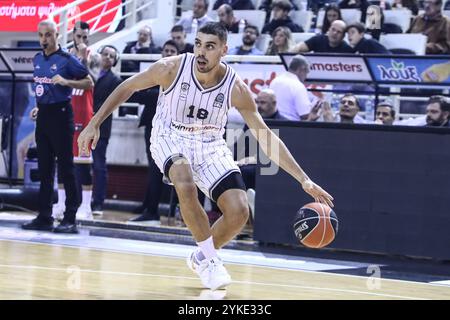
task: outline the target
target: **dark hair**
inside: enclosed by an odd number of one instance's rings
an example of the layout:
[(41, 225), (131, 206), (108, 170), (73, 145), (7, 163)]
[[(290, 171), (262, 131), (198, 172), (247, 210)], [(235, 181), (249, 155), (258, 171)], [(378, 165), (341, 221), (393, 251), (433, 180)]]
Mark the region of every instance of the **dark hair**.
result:
[(259, 36), (260, 34), (258, 27), (257, 27), (254, 25), (247, 24), (245, 28), (244, 29), (244, 33), (246, 29), (252, 29), (256, 31), (256, 35)]
[(360, 107), (360, 103), (358, 98), (352, 93), (347, 93), (345, 94), (344, 94), (342, 98), (341, 97), (341, 101), (344, 97), (353, 97), (355, 100), (356, 104), (359, 109), (361, 109)]
[(185, 31), (183, 26), (181, 25), (176, 25), (174, 26), (173, 26), (170, 32), (183, 32)]
[(444, 96), (438, 95), (434, 95), (429, 98), (428, 103), (429, 104), (435, 103), (439, 103), (440, 107), (443, 112), (450, 112), (450, 99)]
[(386, 107), (390, 109), (390, 113), (391, 117), (395, 119), (395, 116), (396, 112), (394, 108), (394, 107), (390, 101), (384, 101), (382, 102), (381, 102), (377, 105), (376, 110), (380, 107)]
[(165, 46), (168, 45), (172, 46), (176, 48), (177, 54), (179, 53), (179, 49), (178, 46), (175, 41), (171, 40), (167, 40), (163, 45), (162, 48), (164, 49)]
[(354, 28), (359, 32), (357, 33), (364, 33), (365, 31), (365, 26), (360, 22), (357, 22), (353, 23), (347, 26), (346, 30), (344, 31), (347, 32), (349, 31), (349, 29)]
[(225, 13), (228, 15), (231, 15), (229, 14), (233, 13), (233, 8), (228, 4), (224, 4), (221, 6), (225, 9)]
[(292, 10), (292, 4), (287, 0), (277, 0), (279, 1), (275, 1), (272, 5), (272, 9), (277, 8), (281, 9), (283, 11), (288, 11), (288, 12)]
[(220, 40), (221, 41), (225, 43), (227, 42), (227, 30), (224, 25), (219, 22), (209, 22), (205, 24), (197, 31), (206, 34), (216, 35)]
[(76, 22), (74, 26), (73, 31), (74, 32), (78, 29), (86, 30), (90, 30), (90, 27), (88, 23), (83, 21), (79, 21), (77, 22)]
[(342, 20), (342, 14), (340, 9), (338, 5), (336, 4), (330, 4), (326, 6), (323, 23), (322, 24), (322, 34), (324, 34), (327, 32), (331, 25), (327, 18), (327, 13), (332, 10), (338, 12), (338, 20)]
[(204, 1), (205, 9), (206, 11), (208, 9), (209, 5), (209, 0), (202, 0)]

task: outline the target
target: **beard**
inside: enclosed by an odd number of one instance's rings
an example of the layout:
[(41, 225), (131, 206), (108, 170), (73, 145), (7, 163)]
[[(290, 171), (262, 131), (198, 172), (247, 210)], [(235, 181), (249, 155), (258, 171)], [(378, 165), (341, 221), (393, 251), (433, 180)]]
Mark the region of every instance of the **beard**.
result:
[(256, 41), (253, 41), (251, 38), (245, 37), (243, 39), (243, 44), (247, 46), (252, 46), (254, 45)]
[(433, 119), (427, 116), (426, 119), (427, 126), (438, 127), (443, 125), (447, 121), (443, 118), (440, 118), (436, 120)]

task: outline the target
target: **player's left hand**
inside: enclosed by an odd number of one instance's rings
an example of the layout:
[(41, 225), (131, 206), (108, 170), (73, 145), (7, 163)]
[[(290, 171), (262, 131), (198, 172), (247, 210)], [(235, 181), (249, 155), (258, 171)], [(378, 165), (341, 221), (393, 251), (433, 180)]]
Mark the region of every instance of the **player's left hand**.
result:
[(52, 79), (52, 80), (54, 84), (58, 84), (62, 86), (66, 86), (68, 85), (68, 81), (60, 75), (58, 74), (59, 75), (55, 75)]
[(327, 205), (332, 208), (334, 205), (332, 201), (333, 197), (312, 181), (308, 179), (308, 180), (303, 181), (302, 186), (305, 192), (312, 196), (316, 202), (322, 203)]

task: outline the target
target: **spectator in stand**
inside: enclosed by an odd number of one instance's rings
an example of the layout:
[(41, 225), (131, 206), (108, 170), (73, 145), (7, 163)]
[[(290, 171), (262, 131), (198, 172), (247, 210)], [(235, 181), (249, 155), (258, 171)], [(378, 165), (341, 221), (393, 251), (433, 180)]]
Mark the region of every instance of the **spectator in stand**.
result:
[[(269, 22), (272, 9), (272, 0), (263, 0), (263, 1), (259, 7), (258, 10), (262, 10), (266, 11), (266, 16), (265, 23)], [(300, 10), (296, 4), (295, 5), (294, 0), (289, 0), (292, 6), (293, 10)]]
[(426, 126), (435, 127), (450, 127), (450, 120), (449, 122), (450, 114), (450, 102), (449, 98), (439, 95), (431, 96), (427, 103), (426, 112)]
[(311, 103), (309, 99), (308, 92), (304, 84), (308, 73), (309, 73), (309, 64), (305, 57), (301, 55), (295, 55), (290, 63), (287, 71), (280, 74), (271, 82), (270, 87), (275, 93), (279, 112), (285, 117), (290, 120), (296, 121), (300, 121), (304, 115), (308, 115), (311, 109)]
[(180, 54), (186, 53), (188, 52), (193, 53), (193, 48), (194, 50), (193, 44), (189, 43), (186, 42), (186, 33), (184, 30), (183, 26), (179, 25), (176, 25), (172, 27), (171, 32), (171, 38), (177, 45)]
[(209, 0), (194, 0), (193, 5), (192, 16), (188, 17), (182, 18), (175, 24), (183, 26), (184, 30), (188, 33), (196, 32), (196, 30), (191, 30), (194, 23), (194, 18), (197, 22), (197, 30), (202, 26), (208, 22), (213, 22), (214, 20), (206, 14), (208, 10), (209, 4)]
[(292, 38), (292, 34), (289, 28), (285, 27), (278, 27), (272, 34), (272, 40), (267, 50), (266, 55), (277, 55), (280, 53), (285, 53), (290, 51), (292, 47), (293, 43)]
[[(138, 40), (127, 43), (126, 47), (124, 48), (123, 53), (128, 54), (145, 54), (160, 53), (159, 49), (155, 47), (152, 38), (152, 30), (150, 26), (143, 26), (138, 32)], [(139, 72), (139, 61), (134, 60), (126, 60), (121, 62), (121, 72)]]
[[(217, 11), (218, 16), (219, 20), (226, 28), (230, 33), (239, 33), (240, 20), (237, 19), (234, 15), (233, 10), (231, 6), (227, 4), (224, 4), (218, 8)], [(245, 26), (247, 24), (246, 20), (245, 22)]]
[(291, 3), (287, 0), (279, 0), (274, 2), (272, 6), (272, 19), (269, 23), (265, 24), (263, 28), (261, 33), (267, 33), (272, 34), (274, 30), (281, 26), (289, 28), (293, 32), (304, 32), (303, 28), (292, 21), (293, 20), (289, 17), (289, 13), (292, 9)]
[(257, 27), (252, 25), (247, 25), (244, 30), (242, 41), (243, 43), (242, 45), (234, 48), (230, 48), (228, 52), (229, 55), (263, 55), (265, 54), (254, 46), (259, 36), (259, 32)]
[(351, 93), (347, 93), (341, 98), (339, 108), (338, 114), (334, 114), (334, 113), (328, 101), (319, 101), (311, 110), (306, 120), (309, 121), (316, 121), (344, 123), (367, 123), (363, 118), (358, 115), (358, 113), (360, 110), (360, 105), (359, 101), (355, 95)]
[(389, 54), (390, 52), (382, 45), (377, 41), (373, 39), (368, 39), (364, 37), (365, 33), (365, 28), (363, 24), (359, 22), (352, 24), (348, 26), (346, 30), (348, 38), (350, 44), (353, 48), (355, 53), (370, 54)]
[(321, 34), (326, 34), (328, 31), (332, 23), (337, 20), (342, 20), (342, 15), (339, 6), (335, 4), (331, 4), (326, 7), (324, 17), (322, 24)]
[(375, 5), (372, 5), (367, 8), (366, 21), (366, 33), (370, 34), (374, 40), (380, 40), (380, 35), (382, 34), (399, 33), (403, 33), (402, 28), (398, 25), (394, 23), (384, 23), (384, 15), (383, 11), (380, 7)]
[(415, 17), (416, 16), (417, 16), (419, 12), (418, 0), (394, 0), (394, 2), (392, 6), (393, 9), (409, 9)]
[(384, 101), (379, 103), (376, 108), (375, 118), (375, 124), (392, 125), (394, 122), (396, 113), (393, 105), (391, 101), (387, 100)]
[(367, 0), (343, 0), (339, 3), (339, 7), (342, 9), (359, 9), (361, 12), (361, 19), (360, 21), (364, 23), (366, 19), (366, 11), (370, 4)]
[(313, 11), (313, 12), (317, 14), (321, 8), (325, 8), (330, 5), (336, 5), (338, 4), (340, 0), (312, 0), (314, 1), (309, 1), (309, 9)]
[(292, 52), (296, 53), (307, 52), (322, 52), (329, 53), (327, 52), (340, 53), (353, 53), (353, 49), (344, 41), (346, 26), (345, 22), (341, 20), (335, 20), (331, 25), (329, 30), (326, 35), (317, 35), (305, 41), (298, 44), (293, 48)]
[(426, 51), (427, 54), (450, 54), (450, 19), (442, 15), (442, 8), (443, 4), (442, 0), (424, 0), (424, 13), (416, 17), (412, 22), (408, 33), (422, 33), (428, 37)]
[(255, 8), (253, 2), (250, 0), (216, 0), (213, 6), (213, 10), (217, 10), (218, 8), (224, 4), (230, 5), (231, 6), (233, 10), (254, 10)]

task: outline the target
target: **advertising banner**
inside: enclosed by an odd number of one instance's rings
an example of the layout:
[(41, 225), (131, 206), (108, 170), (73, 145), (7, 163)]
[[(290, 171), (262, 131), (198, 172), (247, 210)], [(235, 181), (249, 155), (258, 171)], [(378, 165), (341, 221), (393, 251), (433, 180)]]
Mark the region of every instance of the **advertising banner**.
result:
[(396, 83), (400, 82), (423, 83), (450, 84), (450, 58), (407, 58), (397, 57), (387, 58), (367, 57), (368, 63), (377, 82), (389, 82)]
[[(308, 75), (307, 79), (313, 81), (360, 81), (371, 82), (372, 80), (370, 73), (363, 57), (359, 56), (350, 57), (344, 56), (337, 56), (331, 55), (327, 56), (319, 55), (305, 55), (305, 57), (308, 61), (310, 65), (310, 72)], [(281, 54), (281, 58), (287, 69), (294, 55), (290, 54)]]
[[(74, 1), (72, 0), (35, 0), (31, 1), (21, 0), (17, 1), (5, 0), (0, 0), (0, 31), (12, 31), (17, 32), (21, 31), (32, 32), (36, 32), (38, 22), (48, 18), (49, 14)], [(95, 7), (93, 10), (83, 14), (74, 20), (77, 20), (89, 21), (92, 31), (98, 30), (105, 32), (114, 32), (122, 13), (120, 9), (110, 10), (122, 3), (121, 0), (112, 0), (104, 4), (98, 5), (104, 0), (90, 0), (70, 9), (66, 17), (70, 18)], [(73, 29), (74, 21), (68, 24), (68, 30)], [(105, 25), (112, 21), (117, 21), (117, 24), (113, 23), (109, 28)]]
[[(11, 67), (13, 71), (20, 72), (33, 72), (33, 59), (36, 54), (41, 51), (38, 49), (36, 50), (16, 50), (12, 51), (4, 50), (0, 50), (0, 52)], [(0, 61), (0, 72), (4, 72), (8, 70), (6, 66)]]

